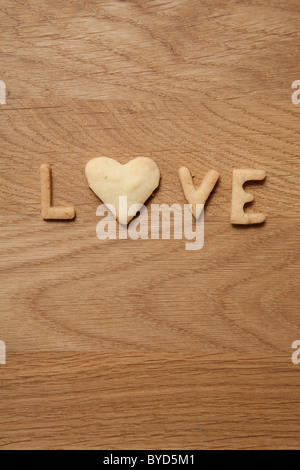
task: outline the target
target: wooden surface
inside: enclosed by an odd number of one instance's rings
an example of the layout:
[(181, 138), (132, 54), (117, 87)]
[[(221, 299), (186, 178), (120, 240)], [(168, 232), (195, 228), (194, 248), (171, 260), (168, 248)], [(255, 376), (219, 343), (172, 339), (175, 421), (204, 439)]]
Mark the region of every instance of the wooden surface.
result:
[[(1, 201), (0, 206), (0, 292), (1, 298), (0, 337), (7, 345), (7, 364), (0, 366), (0, 449), (233, 449), (300, 448), (300, 367), (291, 364), (292, 343), (299, 338), (299, 152), (299, 107), (291, 103), (291, 83), (300, 78), (299, 65), (300, 4), (298, 0), (161, 0), (103, 1), (83, 0), (2, 0), (0, 15), (0, 79), (7, 83), (7, 104), (0, 106)], [(161, 169), (162, 181), (153, 203), (185, 203), (177, 172), (181, 164), (191, 169), (197, 185), (209, 169), (217, 169), (222, 176), (206, 208), (205, 247), (199, 252), (184, 251), (185, 241), (99, 241), (96, 236), (98, 198), (88, 189), (84, 173), (86, 161), (102, 154), (125, 162), (133, 156), (153, 157)], [(250, 209), (265, 212), (268, 221), (263, 226), (240, 228), (229, 225), (232, 169), (247, 167), (267, 170), (266, 183), (250, 185), (256, 201)], [(41, 219), (39, 164), (52, 164), (54, 183), (54, 203), (75, 205), (78, 218), (71, 222), (46, 222)]]

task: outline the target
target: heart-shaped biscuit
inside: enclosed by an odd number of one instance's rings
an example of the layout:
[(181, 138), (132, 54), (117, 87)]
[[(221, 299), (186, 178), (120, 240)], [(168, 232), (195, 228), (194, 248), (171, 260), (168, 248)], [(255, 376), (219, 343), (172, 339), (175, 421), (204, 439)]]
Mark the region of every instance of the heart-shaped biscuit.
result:
[[(136, 215), (140, 208), (152, 194), (154, 190), (158, 187), (160, 179), (160, 172), (155, 162), (149, 158), (141, 157), (135, 159), (124, 165), (110, 158), (104, 157), (100, 157), (91, 160), (87, 163), (85, 171), (89, 186), (105, 205), (113, 206), (114, 210), (114, 214), (121, 224), (128, 224), (132, 218)], [(119, 209), (119, 198), (122, 196), (127, 196), (127, 210), (124, 208)], [(133, 215), (128, 213), (129, 209), (134, 205), (136, 205)]]

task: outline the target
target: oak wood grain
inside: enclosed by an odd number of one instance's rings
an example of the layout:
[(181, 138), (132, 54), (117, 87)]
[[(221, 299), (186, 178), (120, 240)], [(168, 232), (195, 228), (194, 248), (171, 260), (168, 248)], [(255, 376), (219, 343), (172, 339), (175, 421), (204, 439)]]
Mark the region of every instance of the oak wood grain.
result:
[[(40, 0), (36, 1), (2, 0), (0, 15), (0, 79), (7, 83), (7, 103), (0, 106), (0, 337), (7, 345), (7, 365), (0, 365), (0, 448), (167, 449), (300, 448), (299, 367), (291, 364), (292, 342), (299, 338), (299, 206), (299, 107), (291, 103), (291, 83), (299, 78), (299, 47), (300, 5), (298, 0), (207, 1), (185, 0), (134, 0), (130, 1)], [(98, 200), (85, 181), (84, 168), (89, 159), (104, 155), (124, 163), (136, 156), (152, 157), (161, 169), (162, 181), (153, 203), (186, 203), (178, 176), (179, 166), (186, 166), (192, 171), (196, 187), (210, 168), (222, 174), (205, 210), (205, 247), (199, 252), (187, 252), (184, 240), (100, 241), (96, 236)], [(247, 184), (256, 200), (247, 210), (266, 213), (267, 223), (256, 227), (235, 227), (230, 224), (231, 185), (233, 168), (265, 169), (268, 176), (263, 184)], [(53, 205), (74, 205), (78, 214), (74, 221), (42, 221), (39, 169), (41, 163), (51, 164), (53, 173)]]
[(299, 417), (297, 409), (299, 402), (299, 374), (292, 365), (287, 365), (285, 356), (251, 354), (251, 356), (234, 354), (210, 355), (195, 353), (143, 353), (125, 352), (121, 354), (69, 353), (40, 352), (36, 354), (9, 354), (10, 365), (1, 372), (6, 386), (0, 388), (1, 433), (0, 448), (35, 449), (230, 449), (258, 449), (262, 448), (293, 449), (299, 447)]

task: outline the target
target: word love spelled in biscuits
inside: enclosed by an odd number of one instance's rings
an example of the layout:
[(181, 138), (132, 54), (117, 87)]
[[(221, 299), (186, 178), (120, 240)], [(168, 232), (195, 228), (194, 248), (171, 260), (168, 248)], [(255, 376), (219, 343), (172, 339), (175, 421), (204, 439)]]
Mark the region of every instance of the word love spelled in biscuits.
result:
[[(87, 181), (92, 190), (111, 211), (120, 224), (127, 225), (136, 215), (144, 204), (159, 186), (160, 182), (160, 172), (158, 166), (153, 160), (143, 157), (136, 158), (124, 165), (111, 158), (100, 157), (93, 159), (87, 163), (85, 170)], [(234, 169), (232, 181), (232, 199), (230, 220), (232, 224), (245, 225), (262, 224), (266, 218), (264, 214), (258, 213), (245, 213), (244, 208), (245, 204), (254, 201), (254, 196), (244, 190), (244, 184), (249, 181), (263, 181), (266, 176), (265, 170), (247, 169)], [(203, 179), (202, 183), (198, 188), (194, 187), (192, 176), (188, 168), (182, 166), (179, 170), (179, 176), (183, 191), (195, 218), (199, 219), (202, 211), (198, 208), (204, 206), (220, 178), (220, 174), (214, 170), (210, 170)], [(51, 207), (52, 187), (51, 169), (49, 165), (41, 165), (42, 203), (42, 218), (47, 219), (69, 220), (75, 218), (75, 209), (71, 207)], [(118, 201), (126, 195), (128, 204), (123, 210)]]

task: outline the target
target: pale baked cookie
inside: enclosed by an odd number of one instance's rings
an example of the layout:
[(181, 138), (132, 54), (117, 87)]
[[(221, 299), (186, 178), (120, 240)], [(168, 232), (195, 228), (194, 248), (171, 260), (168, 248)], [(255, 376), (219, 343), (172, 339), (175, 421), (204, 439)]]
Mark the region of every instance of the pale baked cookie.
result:
[(232, 201), (231, 210), (231, 224), (237, 224), (242, 225), (259, 224), (264, 222), (266, 218), (264, 214), (258, 213), (244, 213), (244, 204), (254, 201), (254, 196), (243, 189), (243, 185), (248, 181), (259, 181), (264, 180), (266, 176), (266, 172), (264, 170), (244, 169), (235, 169), (233, 172)]
[(219, 178), (220, 174), (214, 170), (210, 170), (203, 179), (202, 183), (198, 189), (195, 189), (190, 171), (185, 167), (181, 167), (179, 171), (179, 175), (182, 187), (186, 198), (189, 204), (192, 204), (192, 211), (195, 218), (198, 219), (201, 214), (201, 209), (197, 211), (197, 205), (202, 205), (204, 206), (208, 199)]
[(51, 205), (52, 199), (52, 184), (51, 169), (50, 165), (46, 164), (42, 164), (40, 167), (41, 187), (42, 205), (42, 215), (43, 219), (48, 220), (69, 220), (74, 218), (76, 214), (74, 207), (54, 207)]
[[(85, 171), (89, 186), (105, 205), (114, 207), (114, 214), (120, 223), (126, 226), (137, 213), (139, 209), (147, 200), (158, 186), (160, 181), (160, 172), (155, 162), (149, 158), (141, 157), (135, 159), (124, 165), (110, 158), (104, 157), (99, 157), (88, 162), (86, 166)], [(122, 196), (127, 196), (127, 211), (124, 207), (119, 210), (119, 198)], [(133, 205), (137, 205), (134, 210), (134, 214), (129, 215), (128, 212)]]

